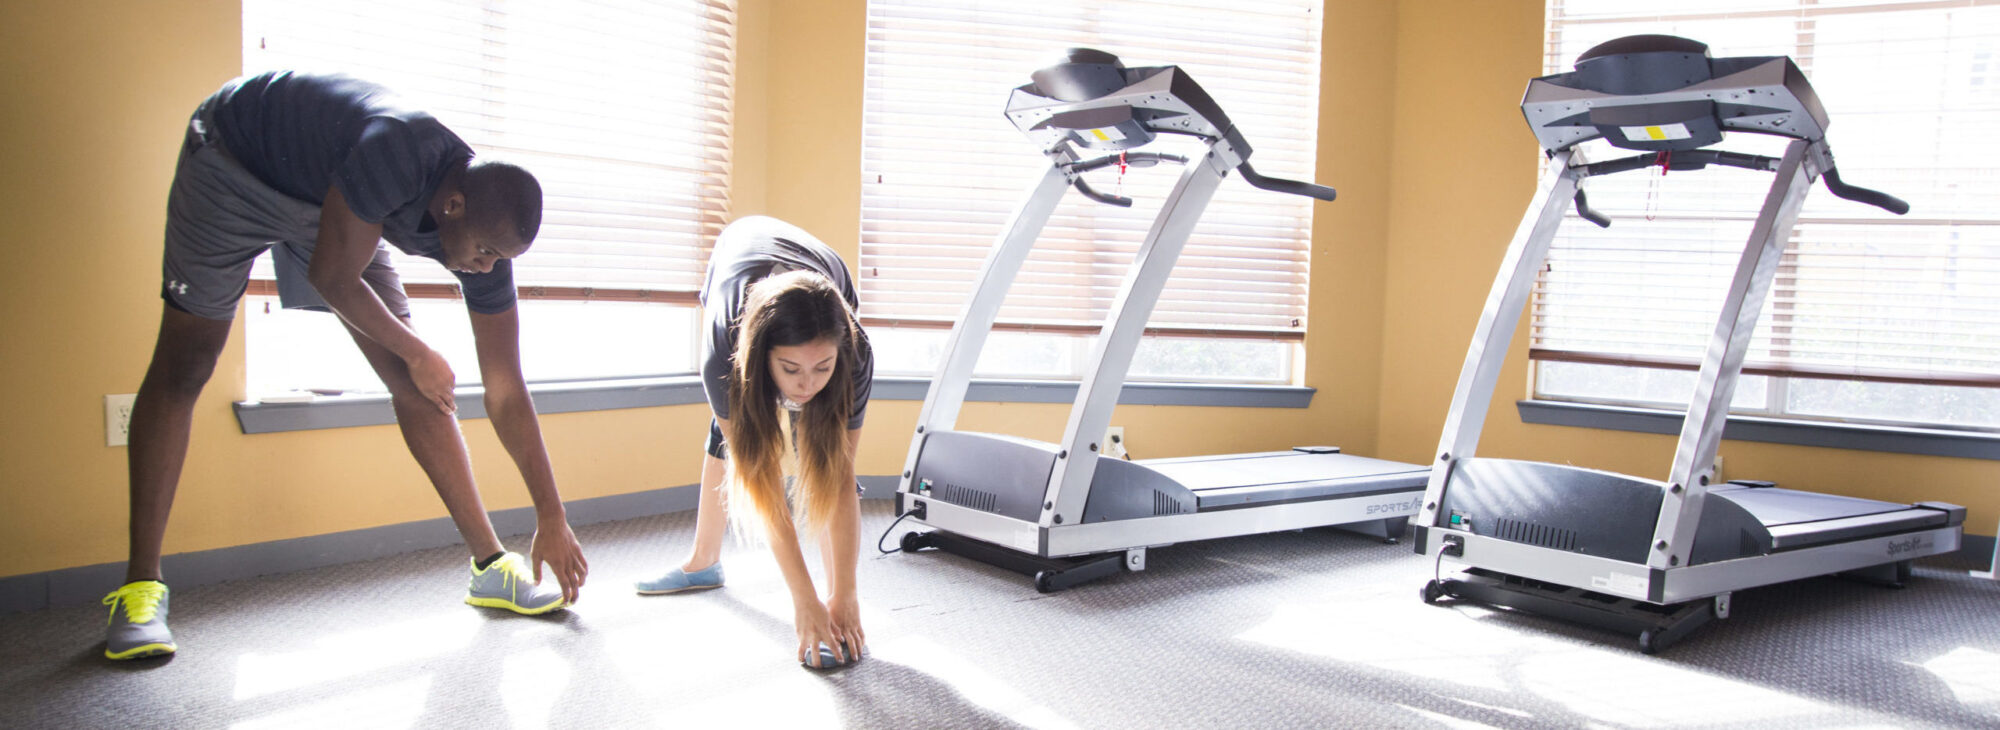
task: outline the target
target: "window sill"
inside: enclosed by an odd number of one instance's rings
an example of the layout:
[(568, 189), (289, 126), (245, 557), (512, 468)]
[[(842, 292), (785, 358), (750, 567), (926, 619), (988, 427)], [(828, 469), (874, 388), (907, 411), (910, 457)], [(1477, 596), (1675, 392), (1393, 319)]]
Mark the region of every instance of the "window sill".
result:
[[(1119, 405), (1154, 405), (1283, 408), (1306, 408), (1316, 390), (1305, 386), (1134, 382), (1125, 384), (1118, 399)], [(1080, 387), (1079, 382), (1065, 381), (974, 379), (968, 389), (967, 402), (1073, 403)], [(876, 399), (922, 401), (927, 396), (931, 378), (882, 376), (875, 379), (872, 397)]]
[[(702, 403), (706, 400), (695, 375), (538, 384), (529, 385), (538, 413), (545, 414), (595, 411)], [(307, 402), (236, 401), (234, 409), (243, 433), (253, 434), (393, 424), (396, 419), (387, 393), (319, 396)], [(460, 419), (486, 418), (482, 387), (460, 387), (455, 394)]]
[[(1963, 458), (2000, 460), (2000, 434), (1923, 428), (1868, 425), (1730, 415), (1724, 429), (1724, 439)], [(1684, 412), (1659, 409), (1530, 399), (1516, 402), (1520, 417), (1524, 423), (1677, 435), (1683, 425)]]
[[(705, 398), (696, 375), (529, 385), (539, 414), (593, 411), (705, 403)], [(233, 405), (243, 433), (254, 434), (393, 424), (396, 420), (387, 394), (320, 396), (309, 402), (238, 402)], [(1118, 399), (1121, 405), (1167, 405), (1287, 408), (1307, 408), (1316, 389), (1301, 386), (1157, 383), (1128, 383)], [(1071, 403), (1075, 398), (1079, 383), (1054, 381), (975, 380), (968, 391), (968, 402)], [(871, 396), (877, 400), (924, 400), (931, 379), (915, 377), (877, 377)], [(456, 395), (460, 419), (486, 418), (482, 388), (460, 388)]]

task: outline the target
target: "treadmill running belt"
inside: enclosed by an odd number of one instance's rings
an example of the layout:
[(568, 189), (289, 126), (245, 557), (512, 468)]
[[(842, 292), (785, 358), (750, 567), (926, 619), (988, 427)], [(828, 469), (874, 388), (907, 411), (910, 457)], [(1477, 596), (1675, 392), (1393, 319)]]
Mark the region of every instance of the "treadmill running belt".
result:
[(1337, 497), (1356, 497), (1405, 491), (1420, 492), (1426, 484), (1429, 470), (1411, 464), (1340, 454), (1314, 454), (1299, 452), (1270, 452), (1250, 454), (1140, 461), (1195, 492), (1201, 510)]
[(1910, 506), (1906, 504), (1778, 488), (1755, 488), (1736, 485), (1726, 485), (1710, 489), (1709, 496), (1727, 499), (1743, 507), (1767, 527), (1871, 515), (1908, 510)]

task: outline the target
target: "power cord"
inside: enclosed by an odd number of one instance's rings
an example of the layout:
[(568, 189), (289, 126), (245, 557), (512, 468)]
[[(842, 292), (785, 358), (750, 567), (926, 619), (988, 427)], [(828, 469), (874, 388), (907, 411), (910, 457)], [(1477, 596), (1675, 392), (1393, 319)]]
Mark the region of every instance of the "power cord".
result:
[(887, 549), (883, 547), (883, 541), (892, 533), (902, 520), (913, 515), (919, 519), (923, 519), (926, 511), (924, 504), (919, 503), (897, 517), (878, 539), (877, 547), (880, 554), (887, 555), (902, 551), (900, 545), (894, 549)]
[(1454, 535), (1445, 535), (1436, 553), (1434, 560), (1434, 582), (1441, 582), (1441, 559), (1448, 554), (1458, 558), (1464, 555), (1464, 543), (1462, 538)]

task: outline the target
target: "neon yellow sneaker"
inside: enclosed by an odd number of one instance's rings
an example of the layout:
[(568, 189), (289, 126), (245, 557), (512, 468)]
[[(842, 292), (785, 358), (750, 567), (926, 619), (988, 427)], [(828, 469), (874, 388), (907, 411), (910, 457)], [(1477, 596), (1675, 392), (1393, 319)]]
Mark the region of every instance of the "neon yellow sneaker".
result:
[(168, 586), (158, 581), (147, 580), (128, 583), (106, 596), (100, 603), (111, 607), (109, 612), (105, 656), (115, 661), (172, 654), (177, 649), (166, 623), (168, 611)]
[(536, 584), (524, 558), (517, 553), (508, 552), (483, 570), (478, 568), (476, 561), (472, 563), (472, 574), (465, 603), (475, 606), (506, 609), (523, 615), (537, 615), (563, 608), (565, 604), (561, 591), (552, 578), (546, 586)]

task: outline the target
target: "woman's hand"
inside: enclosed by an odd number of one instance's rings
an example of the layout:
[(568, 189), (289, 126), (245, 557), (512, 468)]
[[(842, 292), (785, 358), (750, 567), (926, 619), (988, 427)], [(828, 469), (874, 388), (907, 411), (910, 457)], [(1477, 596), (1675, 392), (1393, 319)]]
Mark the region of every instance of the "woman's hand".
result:
[(864, 653), (866, 646), (865, 634), (862, 627), (858, 600), (849, 595), (837, 595), (827, 600), (826, 609), (831, 619), (832, 631), (855, 654), (846, 661), (858, 659)]
[(819, 647), (823, 644), (832, 650), (836, 661), (840, 664), (848, 663), (847, 650), (841, 643), (828, 609), (816, 600), (795, 601), (795, 626), (799, 641), (797, 655), (802, 664), (815, 668), (828, 668), (819, 665), (820, 656)]

